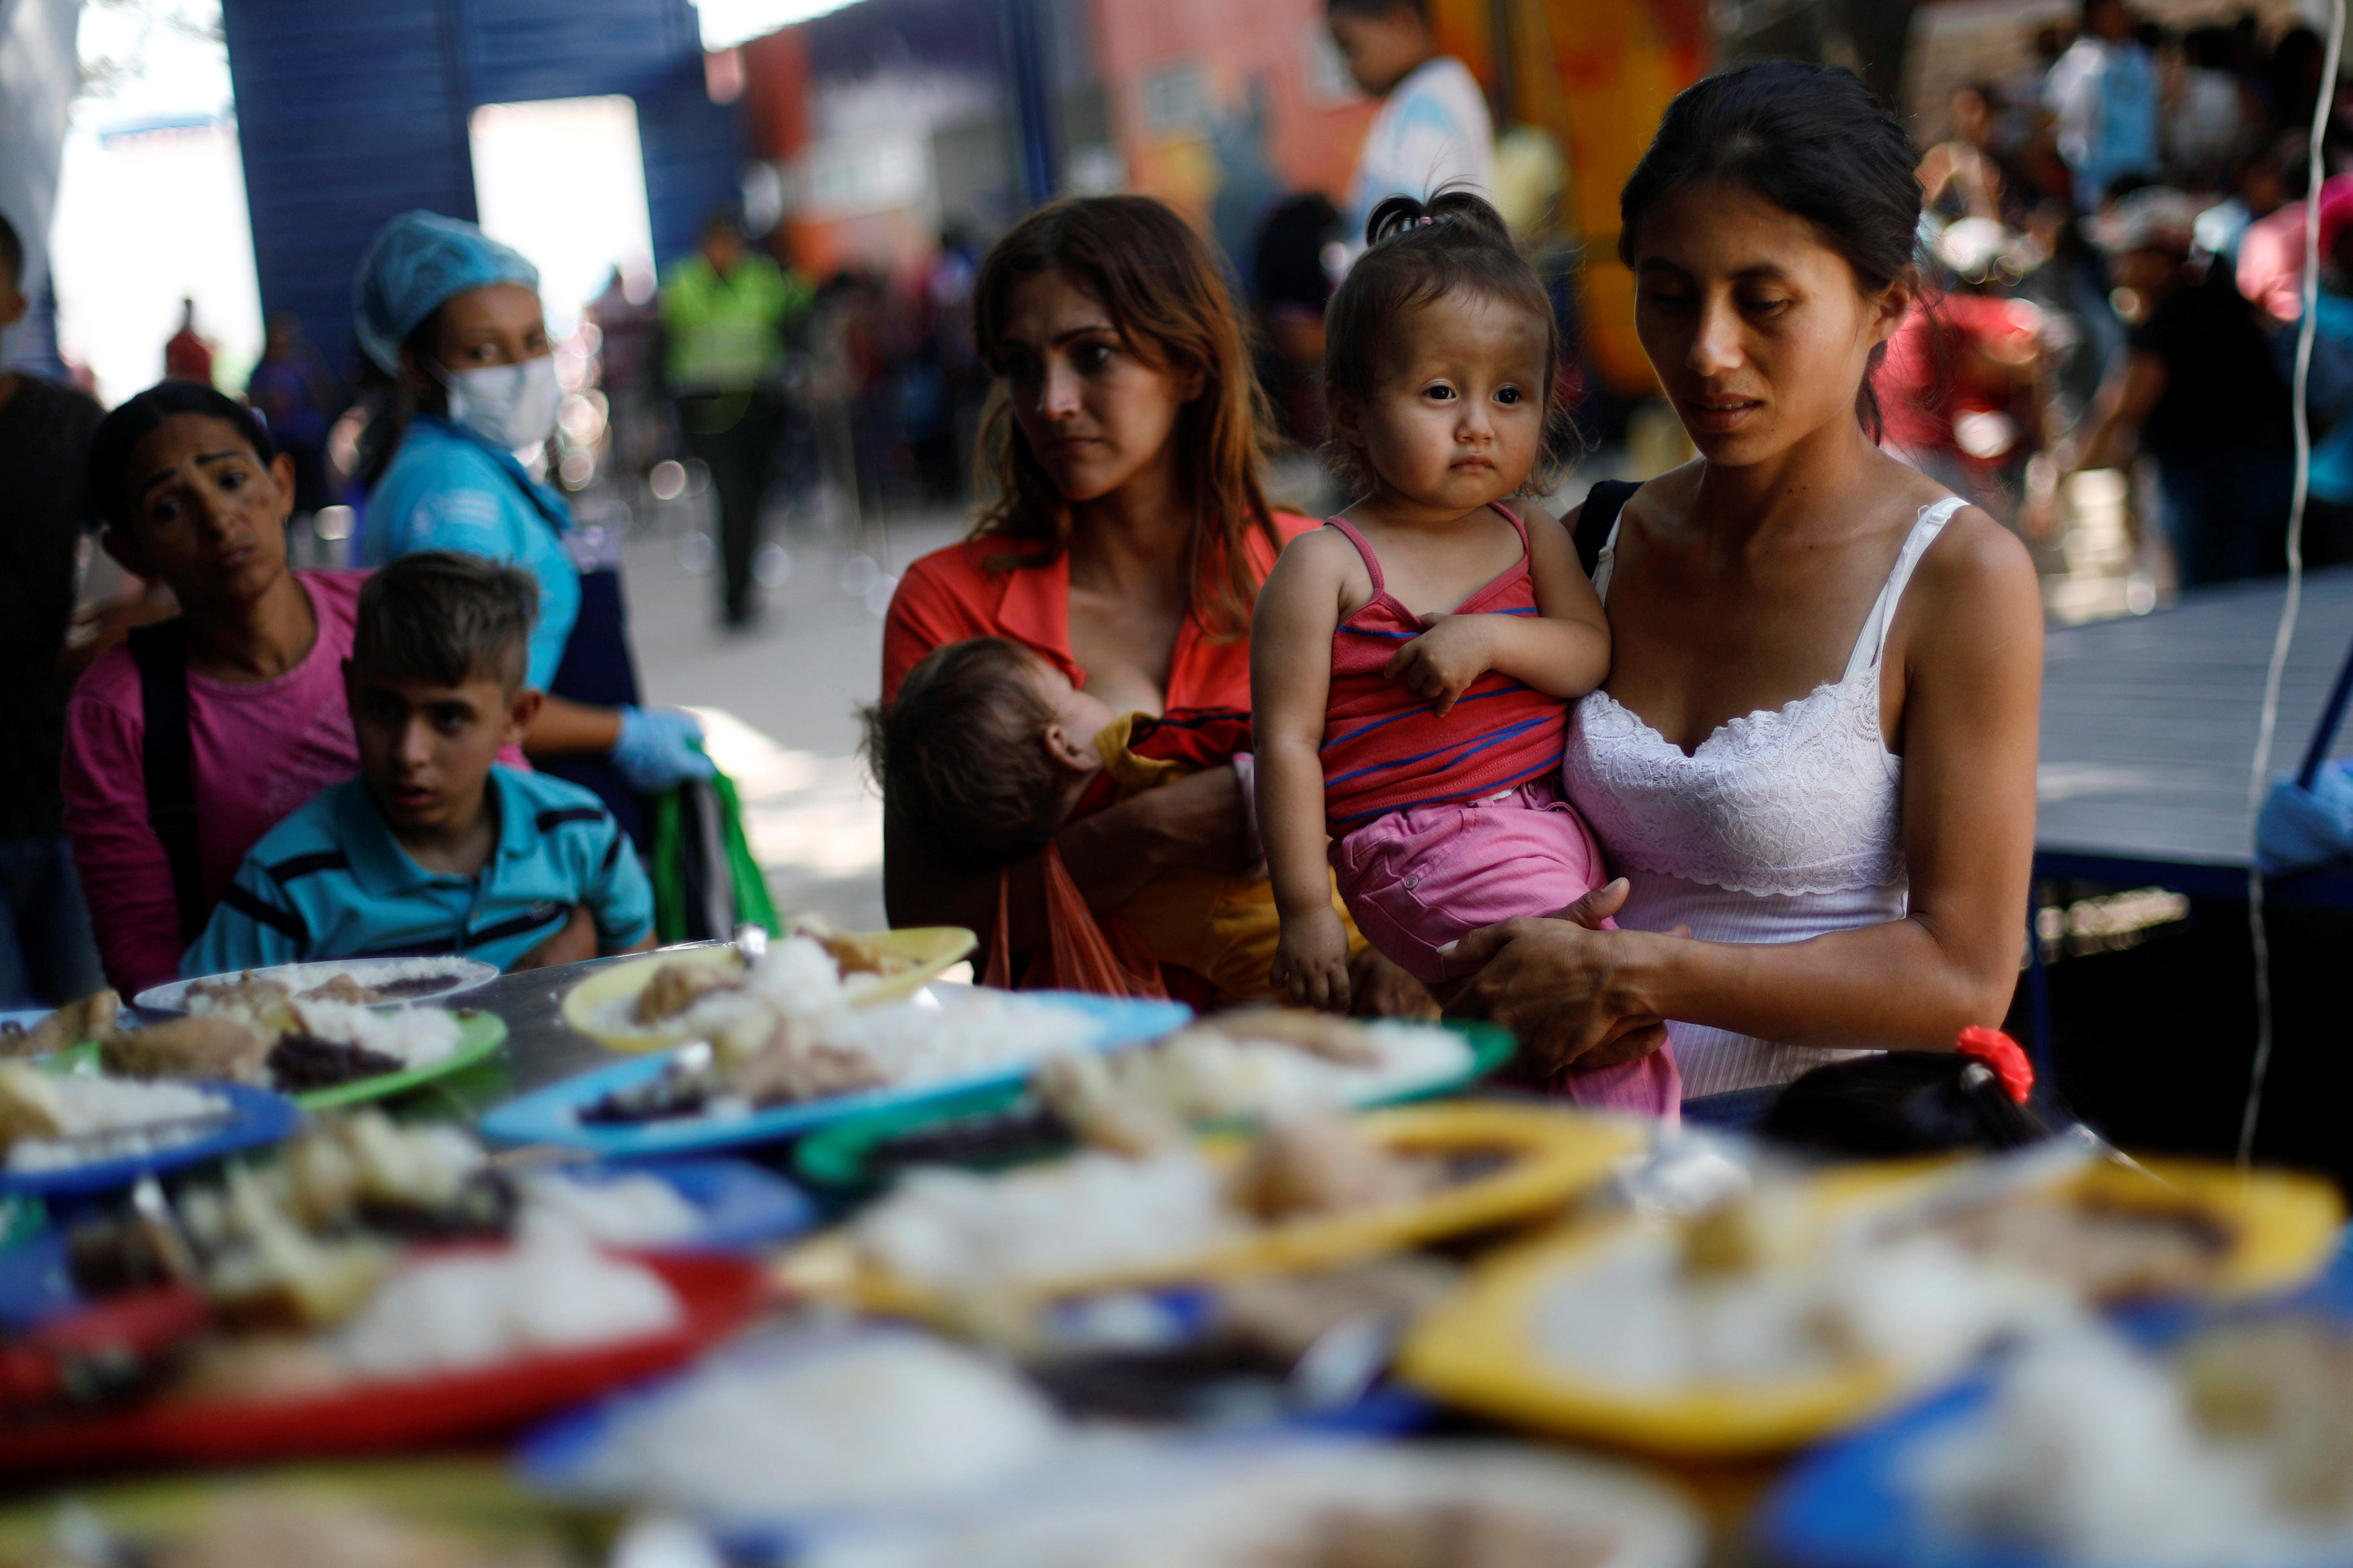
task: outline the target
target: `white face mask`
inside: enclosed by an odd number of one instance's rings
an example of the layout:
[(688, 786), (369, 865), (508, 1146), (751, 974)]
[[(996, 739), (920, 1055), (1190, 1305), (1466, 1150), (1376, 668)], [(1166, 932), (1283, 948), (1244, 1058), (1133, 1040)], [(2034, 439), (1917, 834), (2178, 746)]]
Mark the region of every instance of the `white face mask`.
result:
[(540, 447), (554, 432), (563, 395), (551, 354), (543, 354), (520, 363), (447, 373), (448, 417), (500, 447), (515, 450)]

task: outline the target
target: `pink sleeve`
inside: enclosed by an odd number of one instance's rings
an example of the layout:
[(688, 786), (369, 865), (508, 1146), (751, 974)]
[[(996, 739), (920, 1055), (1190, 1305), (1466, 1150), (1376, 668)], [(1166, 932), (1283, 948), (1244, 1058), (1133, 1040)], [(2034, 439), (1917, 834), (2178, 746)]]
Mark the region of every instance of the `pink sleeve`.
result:
[[(62, 774), (64, 820), (108, 982), (127, 999), (146, 987), (175, 979), (184, 947), (169, 866), (160, 843), (148, 825), (144, 795), (142, 718), (115, 694), (125, 683), (129, 657), (117, 649), (86, 675), (69, 709)], [(119, 658), (123, 668), (109, 669), (110, 662)]]

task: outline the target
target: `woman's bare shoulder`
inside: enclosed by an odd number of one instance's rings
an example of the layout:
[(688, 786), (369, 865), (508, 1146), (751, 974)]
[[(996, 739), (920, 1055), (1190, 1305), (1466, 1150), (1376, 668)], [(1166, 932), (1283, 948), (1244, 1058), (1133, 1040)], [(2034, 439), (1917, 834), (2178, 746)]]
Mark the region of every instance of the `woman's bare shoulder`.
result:
[(1966, 504), (1953, 512), (1935, 543), (1923, 554), (1915, 578), (1936, 597), (1978, 605), (2022, 602), (2040, 616), (2040, 580), (2028, 550), (2017, 535), (1979, 507)]

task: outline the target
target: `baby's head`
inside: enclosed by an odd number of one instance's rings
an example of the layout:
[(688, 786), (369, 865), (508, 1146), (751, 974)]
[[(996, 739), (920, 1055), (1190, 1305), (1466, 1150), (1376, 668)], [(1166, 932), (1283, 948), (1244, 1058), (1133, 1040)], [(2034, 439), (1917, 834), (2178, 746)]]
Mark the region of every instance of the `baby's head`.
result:
[(402, 556), (371, 574), (359, 597), (351, 658), (344, 664), (347, 697), (363, 773), (379, 808), (398, 834), (462, 829), (473, 823), (489, 770), (503, 745), (517, 743), (541, 702), (541, 693), (525, 688), (529, 637), (537, 607), (537, 584), (526, 572), (480, 557), (441, 551)]
[(1103, 765), (1094, 740), (1117, 717), (1103, 700), (1077, 689), (1060, 670), (1018, 642), (980, 637), (935, 648), (908, 673), (894, 701), (865, 710), (867, 756), (891, 812), (905, 824), (927, 855), (944, 865), (971, 869), (994, 868), (1042, 849), (1074, 805), (1090, 775)]
[(1344, 483), (1360, 493), (1385, 491), (1420, 505), (1468, 510), (1549, 481), (1548, 447), (1558, 404), (1559, 332), (1549, 298), (1493, 207), (1474, 193), (1449, 189), (1424, 204), (1409, 196), (1391, 197), (1374, 209), (1367, 229), (1368, 247), (1340, 286), (1326, 313), (1325, 390), (1335, 433), (1329, 454)]

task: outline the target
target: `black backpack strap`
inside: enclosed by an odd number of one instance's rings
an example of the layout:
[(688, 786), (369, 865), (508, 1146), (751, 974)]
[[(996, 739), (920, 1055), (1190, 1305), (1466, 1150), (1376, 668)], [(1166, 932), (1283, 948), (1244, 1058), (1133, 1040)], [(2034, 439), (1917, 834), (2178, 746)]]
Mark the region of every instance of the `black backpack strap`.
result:
[(1575, 543), (1581, 564), (1589, 578), (1595, 572), (1601, 553), (1627, 500), (1640, 487), (1639, 482), (1614, 480), (1596, 481), (1585, 499), (1575, 535)]
[(187, 670), (187, 637), (185, 617), (175, 617), (132, 629), (127, 643), (140, 676), (144, 724), (142, 763), (149, 823), (167, 858), (185, 942), (193, 943), (202, 933), (208, 912), (203, 895), (198, 854)]

